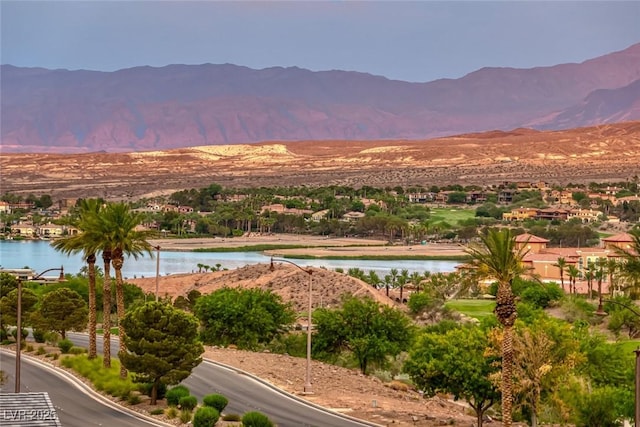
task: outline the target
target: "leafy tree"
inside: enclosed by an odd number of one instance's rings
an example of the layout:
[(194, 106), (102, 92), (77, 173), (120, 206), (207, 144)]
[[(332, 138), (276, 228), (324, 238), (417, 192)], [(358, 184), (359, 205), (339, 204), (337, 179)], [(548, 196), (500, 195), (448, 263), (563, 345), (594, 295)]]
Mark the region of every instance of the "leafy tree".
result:
[(358, 362), (359, 367), (362, 373), (366, 373), (368, 367), (371, 362), (383, 365), (386, 360), (387, 356), (394, 356), (407, 349), (412, 341), (413, 331), (411, 327), (409, 318), (399, 310), (386, 306), (382, 306), (370, 298), (359, 299), (354, 297), (346, 297), (341, 309), (320, 309), (315, 312), (315, 319), (317, 330), (314, 341), (315, 351), (319, 353), (329, 354), (345, 350), (350, 350)]
[(51, 329), (60, 333), (63, 339), (66, 339), (66, 330), (81, 330), (86, 327), (88, 314), (88, 309), (84, 300), (78, 293), (67, 288), (61, 288), (57, 290), (49, 293), (44, 296), (40, 310), (40, 313)]
[(177, 309), (168, 304), (152, 301), (131, 311), (121, 320), (126, 331), (125, 340), (125, 349), (119, 352), (119, 357), (122, 364), (133, 373), (137, 381), (152, 383), (151, 404), (156, 404), (158, 386), (161, 382), (169, 385), (178, 383), (190, 375), (191, 371), (202, 362), (201, 354), (205, 351), (198, 337), (198, 321), (194, 316)]
[(208, 344), (223, 345), (235, 344), (240, 348), (255, 349), (259, 343), (267, 343), (282, 333), (286, 326), (292, 324), (295, 319), (295, 314), (291, 307), (282, 303), (281, 297), (271, 292), (258, 289), (245, 289), (223, 288), (208, 295), (197, 298), (195, 306), (195, 314), (201, 320), (203, 327), (201, 334), (203, 341)]
[(631, 247), (627, 249), (615, 247), (615, 250), (617, 255), (621, 257), (622, 261), (619, 268), (619, 276), (628, 284), (627, 288), (630, 289), (636, 293), (640, 290), (640, 229), (635, 229), (630, 232), (632, 239)]
[(482, 246), (478, 247), (469, 247), (468, 252), (472, 258), (472, 263), (477, 267), (479, 272), (496, 280), (498, 284), (495, 312), (497, 318), (504, 330), (502, 345), (502, 382), (501, 386), (502, 398), (503, 426), (510, 427), (512, 423), (513, 392), (512, 387), (513, 355), (513, 328), (517, 315), (515, 297), (512, 288), (512, 282), (524, 272), (522, 261), (525, 254), (524, 246), (520, 250), (516, 250), (515, 239), (510, 230), (506, 229), (489, 229), (487, 234), (481, 237)]
[(411, 377), (416, 386), (423, 390), (427, 396), (433, 396), (439, 393), (449, 393), (453, 395), (455, 400), (462, 399), (466, 400), (476, 413), (478, 427), (482, 427), (484, 414), (500, 397), (499, 390), (490, 379), (491, 374), (496, 371), (495, 360), (491, 357), (484, 356), (489, 342), (486, 333), (476, 327), (457, 327), (442, 333), (426, 333), (420, 336), (403, 368)]
[(14, 275), (4, 272), (0, 272), (0, 298), (5, 296), (13, 290), (17, 289), (18, 285), (18, 279)]
[[(2, 325), (3, 331), (6, 324), (17, 325), (17, 308), (18, 290), (14, 289), (6, 295), (0, 299), (0, 324)], [(21, 302), (21, 316), (22, 320), (21, 325), (25, 325), (24, 319), (28, 317), (31, 313), (35, 311), (38, 300), (37, 295), (29, 289), (22, 289)]]

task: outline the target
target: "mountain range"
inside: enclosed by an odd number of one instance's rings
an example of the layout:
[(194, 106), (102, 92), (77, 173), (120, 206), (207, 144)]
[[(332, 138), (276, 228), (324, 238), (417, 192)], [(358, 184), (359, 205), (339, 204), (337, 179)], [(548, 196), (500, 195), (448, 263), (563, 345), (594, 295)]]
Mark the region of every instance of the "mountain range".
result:
[(55, 70), (0, 65), (1, 146), (3, 152), (43, 153), (124, 152), (163, 150), (190, 146), (224, 145), (270, 141), (322, 140), (420, 140), (472, 132), (526, 128), (541, 130), (558, 130), (640, 119), (640, 46), (639, 42), (626, 49), (582, 62), (527, 69), (501, 68), (483, 68), (458, 79), (442, 79), (424, 83), (409, 83), (358, 72), (332, 71), (315, 72), (294, 67), (256, 70), (231, 64), (173, 65), (157, 68), (143, 66), (111, 72)]

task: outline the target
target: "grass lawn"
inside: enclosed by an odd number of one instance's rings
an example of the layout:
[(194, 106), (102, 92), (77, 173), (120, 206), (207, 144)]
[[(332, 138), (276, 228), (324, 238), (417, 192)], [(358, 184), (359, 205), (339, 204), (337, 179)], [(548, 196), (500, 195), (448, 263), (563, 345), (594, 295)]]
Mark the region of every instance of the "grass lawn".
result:
[(475, 217), (475, 208), (470, 209), (464, 208), (431, 208), (430, 222), (437, 222), (444, 221), (452, 225), (456, 225), (460, 221), (466, 220)]
[(457, 311), (468, 316), (480, 319), (492, 315), (495, 307), (495, 301), (491, 300), (473, 299), (468, 300), (462, 299), (446, 301), (445, 306), (450, 309)]

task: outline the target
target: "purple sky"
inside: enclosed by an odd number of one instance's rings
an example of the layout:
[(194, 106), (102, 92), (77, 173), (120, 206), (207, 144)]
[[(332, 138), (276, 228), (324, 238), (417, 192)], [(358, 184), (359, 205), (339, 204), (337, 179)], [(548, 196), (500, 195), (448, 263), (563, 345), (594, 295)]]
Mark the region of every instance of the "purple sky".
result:
[(640, 1), (580, 1), (518, 1), (374, 2), (316, 1), (312, 2), (114, 1), (1, 1), (1, 63), (20, 66), (111, 71), (141, 65), (162, 66), (170, 64), (232, 63), (258, 69), (274, 66), (296, 66), (316, 71), (336, 69), (365, 72), (394, 79), (421, 82), (444, 78), (457, 78), (485, 66), (526, 68), (581, 61), (626, 48), (640, 41)]

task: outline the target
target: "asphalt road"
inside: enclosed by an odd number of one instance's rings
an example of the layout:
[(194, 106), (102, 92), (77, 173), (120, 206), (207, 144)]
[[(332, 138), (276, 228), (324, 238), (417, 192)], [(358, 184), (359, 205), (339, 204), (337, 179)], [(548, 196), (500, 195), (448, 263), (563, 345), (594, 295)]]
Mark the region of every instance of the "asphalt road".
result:
[[(21, 359), (21, 392), (48, 392), (61, 424), (66, 427), (108, 426), (137, 427), (147, 427), (159, 424), (140, 419), (124, 411), (114, 404), (96, 400), (92, 397), (78, 385), (54, 369), (46, 367), (31, 361), (24, 355)], [(15, 354), (0, 351), (0, 364), (8, 377), (6, 383), (1, 386), (0, 392), (12, 394), (15, 390)]]
[[(280, 427), (351, 427), (376, 426), (371, 423), (350, 419), (307, 403), (275, 389), (249, 376), (204, 360), (182, 383), (190, 389), (192, 395), (196, 396), (200, 399), (205, 395), (218, 392), (228, 398), (229, 403), (224, 413), (233, 413), (242, 414), (249, 411), (257, 410), (267, 415)], [(68, 338), (78, 345), (88, 347), (88, 335), (82, 334), (68, 333)], [(111, 355), (117, 354), (118, 345), (116, 336), (112, 341)], [(98, 350), (102, 349), (102, 339), (98, 336)]]

